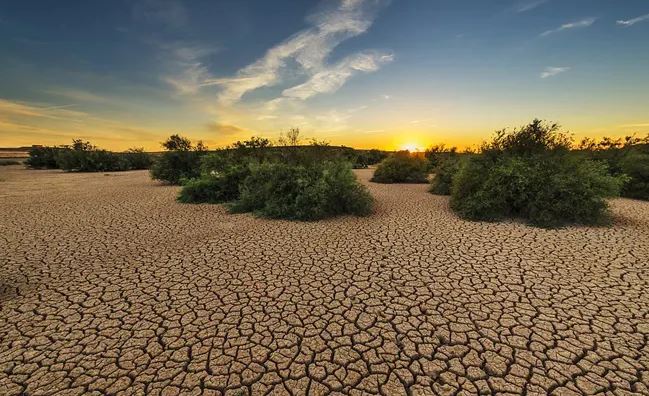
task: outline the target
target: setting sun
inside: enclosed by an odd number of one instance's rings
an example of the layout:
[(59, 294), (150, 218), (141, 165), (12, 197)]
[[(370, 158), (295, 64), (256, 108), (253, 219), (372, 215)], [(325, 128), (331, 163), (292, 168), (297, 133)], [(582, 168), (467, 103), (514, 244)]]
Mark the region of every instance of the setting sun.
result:
[(417, 152), (422, 151), (422, 150), (419, 144), (413, 143), (407, 143), (402, 145), (398, 148), (401, 150), (406, 150), (410, 152)]

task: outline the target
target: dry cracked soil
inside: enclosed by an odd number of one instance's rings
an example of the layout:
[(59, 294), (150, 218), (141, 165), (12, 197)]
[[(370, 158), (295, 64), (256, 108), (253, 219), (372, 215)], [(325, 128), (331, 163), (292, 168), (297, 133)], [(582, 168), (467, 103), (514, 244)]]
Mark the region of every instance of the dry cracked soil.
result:
[(366, 218), (344, 217), (313, 223), (263, 220), (249, 215), (229, 215), (222, 206), (176, 204), (177, 188), (150, 181), (146, 172), (83, 174), (26, 170), (11, 165), (0, 172), (0, 395), (173, 395), (178, 394), (235, 395), (374, 394), (391, 395), (512, 394), (649, 394), (649, 202), (613, 200), (614, 227), (544, 230), (513, 222), (497, 224), (461, 221), (448, 209), (448, 198), (427, 194), (425, 185), (382, 185), (367, 183), (371, 170), (357, 172), (377, 200), (376, 214)]

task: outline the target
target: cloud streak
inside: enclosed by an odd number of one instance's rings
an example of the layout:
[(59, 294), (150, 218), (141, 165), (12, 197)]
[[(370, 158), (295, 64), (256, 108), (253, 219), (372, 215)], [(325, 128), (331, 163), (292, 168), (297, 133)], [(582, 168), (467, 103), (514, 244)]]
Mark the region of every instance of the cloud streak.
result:
[(347, 57), (336, 64), (325, 68), (315, 74), (306, 82), (283, 91), (283, 95), (290, 98), (295, 98), (304, 100), (318, 94), (335, 92), (344, 85), (349, 78), (360, 72), (372, 72), (376, 71), (384, 64), (393, 60), (394, 55), (380, 52), (369, 51), (355, 54)]
[(626, 20), (619, 20), (615, 23), (622, 26), (627, 27), (631, 26), (637, 23), (649, 20), (649, 14), (646, 14), (632, 19)]
[(515, 6), (515, 11), (518, 13), (522, 13), (530, 11), (539, 7), (544, 4), (548, 2), (548, 0), (530, 0), (532, 1), (528, 1), (522, 2), (520, 3)]
[(562, 31), (588, 27), (595, 24), (596, 18), (587, 18), (577, 21), (564, 24), (559, 27), (555, 29), (548, 30), (540, 34), (540, 36), (545, 37)]
[(540, 74), (540, 78), (544, 79), (556, 76), (562, 73), (566, 72), (570, 70), (570, 67), (546, 67), (542, 73)]
[(188, 18), (188, 14), (183, 4), (175, 0), (140, 0), (134, 4), (132, 12), (135, 19), (147, 22), (160, 24), (166, 27), (175, 28), (180, 28), (186, 25)]
[(283, 90), (286, 97), (305, 99), (318, 93), (333, 92), (342, 86), (347, 79), (357, 72), (368, 72), (377, 70), (379, 65), (392, 59), (388, 54), (363, 52), (352, 55), (333, 65), (327, 65), (326, 60), (335, 48), (344, 41), (366, 32), (372, 24), (377, 12), (387, 2), (383, 0), (342, 0), (333, 8), (311, 15), (307, 20), (311, 26), (295, 34), (286, 40), (268, 50), (262, 58), (238, 71), (234, 77), (205, 80), (204, 85), (218, 85), (222, 87), (218, 100), (225, 105), (237, 102), (247, 93), (260, 88), (278, 85), (282, 80), (282, 73), (297, 65), (298, 73), (306, 74), (309, 79), (305, 83)]
[(197, 93), (204, 84), (204, 81), (211, 78), (209, 71), (202, 61), (204, 57), (218, 52), (218, 49), (195, 45), (189, 45), (182, 43), (177, 43), (170, 45), (161, 45), (175, 73), (163, 77), (163, 80), (173, 87), (179, 93), (184, 95)]

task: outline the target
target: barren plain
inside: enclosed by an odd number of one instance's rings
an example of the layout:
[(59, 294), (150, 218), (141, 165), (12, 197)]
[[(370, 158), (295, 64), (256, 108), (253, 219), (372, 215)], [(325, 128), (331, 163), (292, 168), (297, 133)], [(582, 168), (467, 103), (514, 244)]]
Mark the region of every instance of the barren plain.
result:
[(175, 199), (178, 189), (151, 181), (146, 172), (82, 174), (26, 170), (17, 165), (0, 168), (0, 395), (164, 394), (261, 395), (381, 394), (385, 395), (518, 394), (649, 394), (649, 203), (624, 199), (612, 201), (615, 224), (611, 227), (572, 227), (556, 230), (537, 229), (516, 222), (484, 223), (459, 220), (448, 208), (448, 198), (427, 194), (425, 185), (382, 185), (367, 183), (372, 170), (357, 171), (377, 201), (376, 214), (366, 218), (344, 217), (314, 223), (267, 220), (247, 215), (229, 215), (223, 206), (178, 204)]

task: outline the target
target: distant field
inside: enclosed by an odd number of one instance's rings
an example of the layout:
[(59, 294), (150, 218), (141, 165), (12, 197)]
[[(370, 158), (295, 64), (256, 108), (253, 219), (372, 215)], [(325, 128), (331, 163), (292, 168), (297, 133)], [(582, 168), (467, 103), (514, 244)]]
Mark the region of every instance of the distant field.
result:
[(0, 159), (24, 159), (28, 157), (28, 152), (26, 151), (12, 151), (1, 149), (0, 150)]

